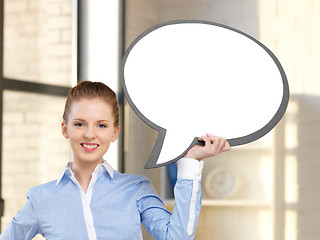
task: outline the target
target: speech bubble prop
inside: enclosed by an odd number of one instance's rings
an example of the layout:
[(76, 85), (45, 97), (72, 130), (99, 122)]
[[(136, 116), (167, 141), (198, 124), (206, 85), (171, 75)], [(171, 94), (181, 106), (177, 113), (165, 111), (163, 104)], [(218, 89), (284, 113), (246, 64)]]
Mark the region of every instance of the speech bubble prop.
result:
[(121, 68), (122, 87), (129, 104), (137, 115), (148, 125), (159, 132), (155, 145), (145, 168), (152, 168), (167, 165), (183, 157), (194, 144), (202, 144), (197, 138), (208, 133), (227, 138), (231, 146), (241, 145), (257, 140), (269, 132), (280, 121), (286, 110), (289, 99), (289, 88), (285, 73), (280, 63), (270, 50), (254, 38), (238, 30), (217, 23), (201, 21), (172, 21), (157, 25), (145, 31), (130, 45), (123, 58)]

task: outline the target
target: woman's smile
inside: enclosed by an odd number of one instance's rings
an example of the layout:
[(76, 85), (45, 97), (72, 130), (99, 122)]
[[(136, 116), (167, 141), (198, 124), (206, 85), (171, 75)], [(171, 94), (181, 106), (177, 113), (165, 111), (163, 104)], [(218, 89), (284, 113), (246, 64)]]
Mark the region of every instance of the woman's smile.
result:
[(90, 152), (95, 151), (99, 146), (98, 144), (94, 143), (82, 143), (80, 144), (85, 151)]

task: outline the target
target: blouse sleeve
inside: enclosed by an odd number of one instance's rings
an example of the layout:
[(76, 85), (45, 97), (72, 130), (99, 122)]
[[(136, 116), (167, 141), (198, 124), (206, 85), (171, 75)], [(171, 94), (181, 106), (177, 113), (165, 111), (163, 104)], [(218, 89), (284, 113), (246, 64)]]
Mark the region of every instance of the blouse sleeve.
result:
[(38, 219), (36, 213), (35, 213), (32, 201), (28, 193), (28, 200), (21, 210), (20, 210), (12, 220), (4, 231), (0, 236), (0, 240), (29, 240), (33, 239), (33, 237), (39, 233), (38, 228)]
[(156, 239), (176, 240), (183, 239), (193, 239), (194, 237), (196, 228), (201, 206), (201, 182), (200, 184), (203, 163), (196, 160), (188, 159), (180, 159), (178, 163), (178, 179), (174, 189), (175, 205), (172, 214), (165, 208), (163, 203), (156, 193), (151, 184), (150, 181), (144, 181), (141, 186), (143, 189), (137, 201), (137, 205), (141, 216), (141, 220), (150, 234)]

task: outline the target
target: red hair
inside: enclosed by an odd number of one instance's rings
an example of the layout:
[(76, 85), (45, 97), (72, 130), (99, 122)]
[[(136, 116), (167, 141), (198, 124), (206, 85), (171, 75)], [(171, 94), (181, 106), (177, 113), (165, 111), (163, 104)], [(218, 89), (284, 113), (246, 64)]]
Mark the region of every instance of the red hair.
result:
[(63, 115), (63, 119), (66, 123), (68, 120), (68, 116), (70, 112), (71, 106), (74, 101), (77, 101), (83, 98), (99, 98), (110, 104), (113, 110), (114, 120), (114, 124), (115, 126), (119, 126), (119, 110), (117, 98), (115, 92), (106, 85), (104, 83), (98, 82), (84, 81), (80, 81), (76, 86), (69, 90), (67, 97), (67, 98)]

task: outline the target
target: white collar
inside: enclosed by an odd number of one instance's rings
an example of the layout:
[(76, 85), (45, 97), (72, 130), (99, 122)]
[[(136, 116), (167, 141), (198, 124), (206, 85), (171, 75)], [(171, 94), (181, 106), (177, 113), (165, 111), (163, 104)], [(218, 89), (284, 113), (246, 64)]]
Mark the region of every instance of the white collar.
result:
[[(113, 178), (113, 173), (114, 171), (111, 165), (105, 160), (103, 160), (103, 163), (97, 165), (94, 171), (95, 172), (100, 170), (104, 170), (108, 172), (111, 178)], [(58, 177), (56, 185), (58, 185), (65, 174), (69, 176), (74, 174), (72, 170), (72, 168), (73, 162), (68, 162), (66, 167), (63, 170), (59, 177)]]

